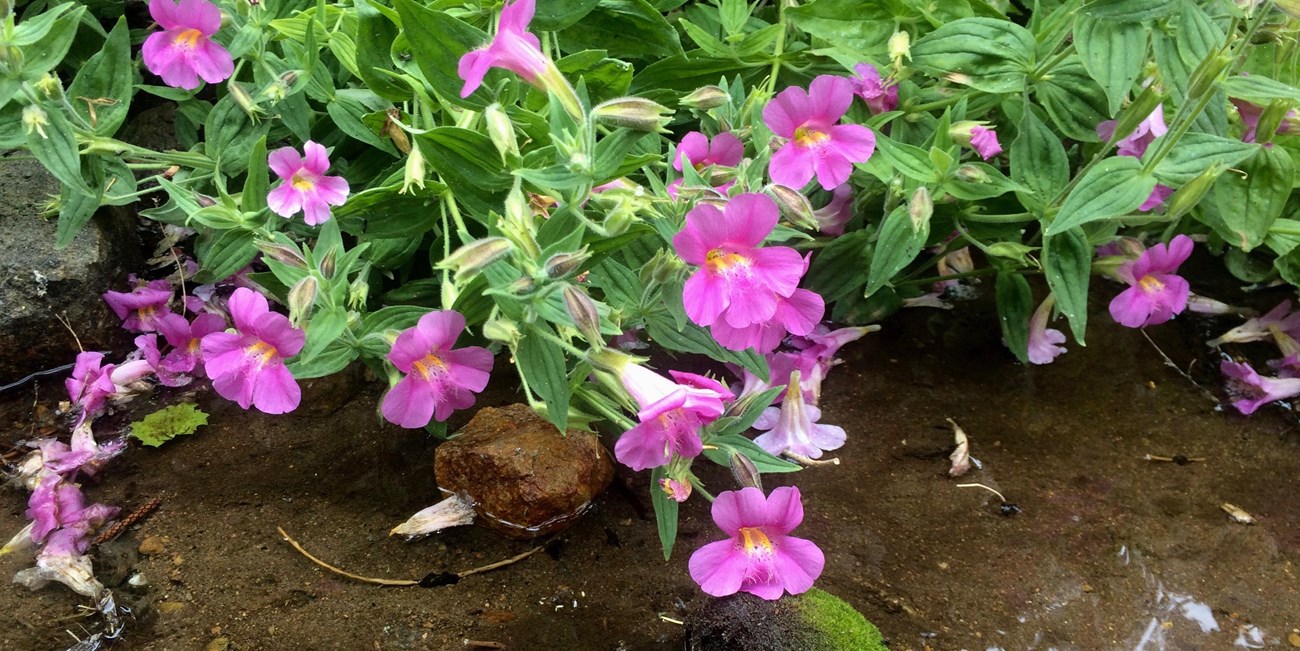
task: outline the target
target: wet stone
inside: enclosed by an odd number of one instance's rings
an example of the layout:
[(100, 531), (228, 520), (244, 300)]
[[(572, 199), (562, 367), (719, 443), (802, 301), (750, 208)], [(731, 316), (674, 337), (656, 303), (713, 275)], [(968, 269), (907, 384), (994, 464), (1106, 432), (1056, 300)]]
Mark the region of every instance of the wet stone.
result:
[(455, 438), (440, 445), (435, 453), (435, 471), (440, 489), (447, 495), (463, 492), (473, 500), (479, 523), (510, 538), (525, 540), (558, 532), (570, 526), (608, 485), (614, 475), (610, 456), (595, 434), (573, 430), (563, 435), (526, 405), (516, 404), (500, 408), (482, 408)]
[(798, 596), (786, 595), (772, 602), (744, 592), (721, 598), (706, 598), (685, 619), (686, 651), (783, 651), (794, 649), (809, 651), (839, 651), (847, 649), (858, 651), (886, 651), (879, 630), (846, 602), (822, 590), (812, 589)]

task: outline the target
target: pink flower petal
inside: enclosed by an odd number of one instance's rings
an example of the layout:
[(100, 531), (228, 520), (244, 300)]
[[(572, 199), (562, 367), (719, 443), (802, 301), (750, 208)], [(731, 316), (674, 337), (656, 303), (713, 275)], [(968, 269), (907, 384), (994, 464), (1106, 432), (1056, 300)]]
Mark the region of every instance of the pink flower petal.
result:
[(279, 414), (291, 412), (299, 406), (301, 395), (300, 389), (294, 377), (283, 364), (277, 361), (273, 366), (263, 367), (257, 375), (253, 393), (253, 404), (258, 410), (268, 414)]
[(709, 139), (701, 132), (695, 131), (686, 134), (678, 145), (673, 164), (674, 168), (679, 172), (683, 170), (683, 159), (688, 160), (692, 165), (704, 163), (709, 157)]
[(847, 111), (853, 100), (853, 84), (848, 78), (832, 75), (822, 75), (815, 78), (810, 84), (808, 94), (809, 107), (804, 119), (820, 125), (830, 125), (840, 120)]
[(415, 429), (428, 425), (434, 412), (435, 400), (430, 386), (409, 375), (400, 381), (385, 395), (381, 407), (381, 411), (385, 419), (404, 428)]
[(282, 147), (274, 150), (268, 156), (268, 166), (282, 179), (288, 180), (300, 169), (304, 166), (304, 161), (295, 148), (291, 147)]
[(722, 222), (725, 234), (723, 241), (729, 244), (747, 247), (758, 247), (775, 227), (779, 219), (779, 210), (774, 200), (765, 195), (756, 193), (744, 193), (733, 197), (726, 205)]
[(317, 175), (323, 175), (328, 169), (330, 165), (326, 149), (321, 145), (313, 141), (309, 140), (304, 143), (304, 148), (303, 167), (308, 171)]
[(639, 471), (666, 465), (670, 459), (667, 436), (657, 419), (641, 423), (623, 433), (616, 442), (614, 453), (619, 462), (635, 471)]
[(773, 153), (769, 165), (769, 176), (774, 183), (788, 186), (797, 190), (804, 188), (815, 174), (816, 154), (811, 148), (799, 146), (796, 142), (790, 141)]
[(791, 86), (779, 93), (764, 107), (763, 112), (764, 123), (775, 135), (785, 138), (793, 138), (796, 129), (804, 123), (811, 111), (812, 106), (807, 93), (804, 89), (796, 86)]
[(740, 140), (730, 132), (723, 132), (718, 134), (712, 139), (707, 157), (715, 164), (726, 166), (737, 166), (744, 157), (744, 147)]
[(218, 83), (227, 79), (233, 74), (234, 66), (231, 55), (224, 47), (207, 38), (199, 40), (191, 54), (190, 61), (195, 73), (209, 83)]
[(767, 510), (767, 500), (759, 488), (745, 487), (738, 491), (729, 491), (719, 494), (712, 505), (711, 513), (714, 521), (721, 530), (729, 536), (736, 537), (742, 527), (761, 527), (768, 521)]
[(735, 548), (735, 541), (728, 539), (707, 544), (692, 554), (688, 564), (690, 575), (701, 587), (706, 594), (717, 597), (727, 596), (738, 592), (749, 570), (749, 564), (743, 553)]
[(235, 290), (229, 299), (227, 305), (236, 327), (242, 333), (252, 333), (256, 327), (258, 319), (263, 315), (269, 312), (269, 305), (267, 299), (259, 293), (247, 288), (242, 287)]
[(763, 522), (765, 529), (773, 533), (786, 534), (793, 530), (802, 522), (804, 514), (800, 492), (797, 487), (777, 487), (771, 491), (767, 499), (766, 511), (767, 515)]
[(212, 36), (220, 29), (222, 20), (221, 12), (215, 4), (206, 0), (181, 0), (179, 5), (175, 9), (172, 14), (185, 28), (193, 28), (198, 30), (205, 36)]
[(687, 279), (683, 288), (683, 303), (688, 316), (696, 325), (707, 326), (714, 324), (722, 313), (729, 307), (729, 296), (727, 284), (716, 275), (700, 269)]
[(783, 536), (778, 540), (773, 541), (778, 548), (773, 561), (775, 574), (781, 577), (784, 590), (792, 594), (800, 594), (808, 590), (823, 571), (825, 561), (823, 552), (812, 542), (801, 538)]

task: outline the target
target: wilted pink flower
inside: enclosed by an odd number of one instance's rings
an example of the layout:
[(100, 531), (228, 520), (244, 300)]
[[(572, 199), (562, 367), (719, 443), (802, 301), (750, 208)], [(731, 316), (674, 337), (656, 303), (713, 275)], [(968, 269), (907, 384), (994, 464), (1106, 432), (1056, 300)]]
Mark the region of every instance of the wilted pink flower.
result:
[(1223, 335), (1206, 343), (1211, 346), (1220, 346), (1225, 343), (1234, 342), (1241, 343), (1255, 341), (1264, 341), (1275, 337), (1275, 331), (1289, 334), (1292, 338), (1300, 337), (1300, 312), (1291, 313), (1292, 302), (1288, 299), (1280, 303), (1267, 313), (1261, 316), (1251, 318), (1241, 325), (1230, 330)]
[(681, 480), (665, 477), (660, 480), (660, 486), (670, 499), (677, 502), (684, 502), (688, 500), (692, 492), (693, 487), (691, 482), (684, 478)]
[(1109, 307), (1112, 317), (1119, 323), (1128, 327), (1142, 327), (1166, 322), (1185, 309), (1190, 288), (1186, 280), (1176, 274), (1178, 268), (1191, 254), (1194, 242), (1185, 235), (1177, 235), (1168, 245), (1158, 244), (1143, 252), (1138, 259), (1121, 264), (1116, 270), (1116, 276), (1131, 286), (1111, 300)]
[(241, 287), (232, 294), (227, 303), (237, 332), (211, 332), (202, 338), (200, 345), (205, 371), (218, 394), (246, 409), (252, 406), (267, 414), (279, 414), (293, 411), (300, 404), (301, 390), (283, 361), (298, 354), (305, 343), (305, 335), (302, 330), (292, 327), (286, 316), (270, 311), (267, 299), (255, 291)]
[(986, 128), (982, 126), (976, 126), (971, 129), (970, 145), (985, 161), (1003, 152), (1003, 150), (998, 140), (997, 135), (994, 130)]
[[(846, 327), (832, 330), (827, 325), (819, 325), (809, 334), (790, 338), (790, 345), (800, 350), (798, 356), (802, 359), (787, 367), (791, 371), (797, 369), (801, 371), (800, 384), (809, 403), (814, 405), (818, 403), (820, 398), (821, 385), (831, 369), (842, 361), (837, 356), (839, 350), (845, 345), (861, 338), (867, 334), (881, 329), (879, 325)], [(783, 377), (777, 374), (774, 366), (773, 371), (773, 378)], [(790, 375), (787, 369), (784, 378)]]
[(1059, 345), (1066, 342), (1066, 337), (1061, 331), (1047, 327), (1055, 302), (1054, 295), (1050, 295), (1038, 307), (1030, 318), (1029, 325), (1028, 348), (1028, 359), (1030, 363), (1038, 365), (1049, 364), (1057, 357), (1067, 351), (1066, 347)]
[(806, 263), (795, 249), (787, 247), (758, 248), (774, 228), (779, 218), (778, 208), (773, 200), (762, 194), (746, 193), (732, 198), (722, 211), (710, 204), (699, 204), (687, 214), (685, 227), (672, 238), (675, 250), (685, 262), (699, 267), (684, 284), (683, 299), (686, 313), (697, 325), (710, 326), (723, 317), (732, 328), (741, 328), (771, 319), (776, 312), (780, 297), (789, 297), (795, 292)]
[(854, 66), (855, 75), (851, 80), (853, 87), (853, 92), (867, 104), (873, 115), (895, 110), (899, 102), (897, 85), (885, 86), (878, 69), (874, 65), (867, 63), (859, 63)]
[(823, 75), (814, 79), (807, 91), (799, 87), (788, 87), (765, 106), (763, 112), (764, 122), (773, 133), (788, 140), (771, 158), (769, 174), (773, 182), (798, 189), (803, 188), (815, 174), (823, 189), (831, 190), (845, 182), (850, 176), (854, 164), (868, 160), (874, 151), (875, 135), (866, 127), (859, 125), (838, 125), (853, 99), (852, 82), (842, 77)]
[(456, 410), (471, 407), (475, 401), (474, 395), (486, 388), (494, 361), (492, 354), (485, 348), (476, 346), (452, 349), (465, 327), (464, 317), (458, 311), (431, 311), (421, 317), (416, 325), (399, 334), (387, 358), (399, 370), (407, 375), (394, 386), (383, 399), (381, 410), (386, 420), (405, 428), (422, 428), (433, 419), (444, 421)]
[(158, 330), (158, 320), (163, 316), (171, 313), (169, 305), (173, 292), (171, 285), (165, 280), (155, 280), (144, 283), (137, 281), (133, 274), (129, 279), (136, 286), (129, 292), (106, 291), (102, 296), (114, 313), (123, 320), (122, 327), (131, 332), (152, 332)]
[(797, 595), (808, 590), (824, 569), (824, 555), (812, 541), (786, 535), (803, 521), (803, 509), (799, 490), (794, 487), (778, 487), (767, 498), (758, 488), (746, 487), (738, 491), (726, 491), (719, 494), (712, 506), (712, 516), (716, 524), (730, 539), (710, 543), (696, 551), (689, 560), (690, 575), (710, 596), (721, 597), (744, 591), (768, 600), (778, 599), (786, 592)]
[(294, 147), (282, 147), (270, 153), (267, 164), (283, 181), (268, 194), (267, 202), (272, 211), (283, 217), (292, 217), (300, 211), (304, 212), (304, 221), (309, 225), (316, 226), (330, 219), (330, 205), (339, 206), (344, 204), (349, 193), (349, 185), (342, 176), (324, 176), (330, 165), (325, 147), (309, 139), (304, 145), (304, 156), (300, 156)]
[(100, 352), (79, 352), (71, 377), (65, 380), (65, 386), (73, 403), (82, 409), (76, 422), (78, 426), (87, 419), (92, 420), (104, 410), (109, 396), (118, 395), (126, 399), (148, 387), (144, 379), (153, 373), (153, 368), (147, 360), (134, 360), (119, 365), (102, 363), (104, 355)]
[(512, 3), (507, 0), (502, 9), (496, 34), (487, 46), (464, 54), (458, 64), (458, 74), (465, 81), (460, 96), (465, 99), (479, 87), (488, 70), (495, 67), (510, 70), (531, 84), (538, 85), (538, 78), (552, 64), (541, 50), (538, 38), (526, 30), (535, 13), (535, 0), (517, 0)]
[(813, 211), (814, 217), (818, 224), (819, 231), (829, 235), (842, 235), (847, 224), (853, 218), (853, 187), (847, 184), (843, 184), (833, 189), (831, 200), (824, 206)]
[(199, 314), (192, 322), (177, 314), (167, 315), (160, 323), (160, 329), (165, 339), (173, 348), (159, 362), (157, 368), (159, 376), (166, 384), (171, 377), (173, 382), (177, 376), (186, 375), (200, 377), (204, 376), (201, 340), (209, 334), (222, 331), (226, 326), (226, 321), (221, 315), (210, 313)]
[[(681, 172), (685, 163), (690, 165), (698, 172), (711, 165), (731, 167), (738, 165), (744, 157), (744, 147), (738, 138), (729, 132), (719, 133), (711, 140), (701, 132), (690, 132), (683, 137), (677, 148), (673, 164), (675, 170)], [(676, 198), (677, 192), (685, 179), (676, 179), (667, 186), (667, 191), (671, 197)], [(725, 193), (726, 189), (733, 185), (734, 181), (716, 188)]]
[(615, 446), (615, 455), (619, 462), (637, 471), (666, 465), (674, 455), (689, 458), (698, 456), (703, 449), (699, 434), (703, 426), (716, 420), (724, 411), (724, 402), (732, 397), (722, 384), (701, 375), (671, 371), (674, 382), (634, 362), (633, 358), (605, 350), (600, 356), (604, 366), (612, 372), (637, 403), (639, 424), (621, 434)]
[(142, 47), (143, 61), (146, 67), (170, 86), (190, 90), (200, 87), (200, 78), (209, 83), (218, 83), (230, 77), (234, 70), (232, 57), (226, 49), (210, 38), (221, 28), (221, 12), (214, 4), (205, 0), (181, 0), (178, 5), (171, 0), (151, 0), (149, 6), (150, 15), (165, 30), (148, 35)]
[(1226, 390), (1234, 407), (1243, 414), (1250, 415), (1261, 406), (1270, 402), (1291, 398), (1300, 395), (1300, 378), (1276, 378), (1260, 377), (1251, 365), (1224, 360), (1220, 367), (1227, 383)]
[(824, 451), (838, 449), (846, 441), (846, 432), (842, 427), (818, 423), (821, 413), (818, 407), (806, 404), (803, 390), (789, 390), (800, 387), (800, 372), (796, 370), (789, 377), (788, 387), (780, 408), (767, 407), (754, 424), (754, 428), (765, 432), (754, 439), (755, 443), (773, 455), (791, 454), (812, 459), (820, 458)]

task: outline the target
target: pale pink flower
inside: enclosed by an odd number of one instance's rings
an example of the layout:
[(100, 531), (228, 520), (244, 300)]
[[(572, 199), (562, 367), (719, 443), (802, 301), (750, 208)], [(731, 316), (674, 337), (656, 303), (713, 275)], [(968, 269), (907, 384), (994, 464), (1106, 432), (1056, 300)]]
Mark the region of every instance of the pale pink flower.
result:
[(400, 371), (406, 374), (384, 397), (380, 410), (386, 420), (405, 428), (422, 428), (433, 419), (444, 421), (456, 410), (468, 408), (475, 403), (475, 395), (486, 387), (494, 361), (492, 354), (485, 348), (476, 346), (454, 349), (455, 342), (465, 328), (465, 319), (459, 312), (449, 311), (431, 311), (421, 317), (416, 325), (399, 334), (387, 358)]
[(165, 30), (148, 35), (142, 47), (142, 55), (145, 66), (170, 86), (190, 90), (200, 87), (200, 78), (209, 83), (218, 83), (230, 77), (235, 69), (229, 52), (211, 38), (221, 28), (222, 16), (217, 6), (206, 0), (181, 0), (178, 5), (171, 0), (151, 0), (149, 6), (150, 15)]
[(306, 224), (316, 226), (330, 219), (330, 206), (339, 206), (344, 204), (349, 193), (349, 185), (344, 177), (323, 175), (330, 166), (327, 152), (323, 146), (309, 140), (304, 145), (304, 155), (300, 156), (294, 147), (284, 147), (271, 152), (268, 158), (269, 166), (283, 181), (267, 195), (267, 203), (273, 212), (288, 219), (302, 210)]
[(712, 518), (728, 539), (707, 544), (692, 554), (688, 564), (691, 576), (706, 594), (721, 597), (745, 591), (767, 600), (779, 599), (784, 593), (799, 594), (807, 591), (823, 571), (825, 560), (822, 551), (811, 541), (787, 535), (804, 519), (800, 491), (794, 487), (778, 487), (766, 498), (758, 488), (746, 487), (738, 491), (724, 491), (718, 495), (712, 506)]
[(639, 424), (623, 433), (616, 443), (614, 451), (617, 461), (636, 471), (667, 465), (674, 456), (692, 458), (702, 453), (701, 429), (718, 418), (724, 412), (724, 402), (731, 399), (731, 394), (721, 383), (700, 375), (670, 371), (674, 382), (636, 363), (615, 364), (614, 371), (621, 383), (638, 404)]
[(773, 133), (788, 140), (772, 156), (768, 173), (774, 183), (798, 189), (803, 188), (815, 175), (824, 189), (831, 190), (848, 180), (854, 164), (867, 161), (875, 150), (875, 135), (866, 127), (854, 124), (838, 124), (853, 100), (852, 81), (842, 77), (823, 75), (814, 79), (807, 91), (799, 87), (787, 87), (765, 106), (763, 112), (764, 122)]
[(1206, 343), (1211, 346), (1220, 346), (1225, 343), (1238, 342), (1264, 341), (1275, 337), (1276, 330), (1294, 337), (1300, 337), (1300, 312), (1291, 312), (1292, 304), (1288, 298), (1280, 303), (1267, 313), (1261, 316), (1251, 318), (1243, 324), (1232, 329), (1215, 339)]
[(1241, 414), (1250, 415), (1263, 405), (1274, 401), (1287, 399), (1300, 395), (1300, 378), (1272, 378), (1259, 376), (1251, 365), (1224, 360), (1220, 367), (1227, 383), (1226, 388), (1233, 405)]
[(1058, 356), (1067, 352), (1066, 347), (1059, 345), (1066, 342), (1066, 337), (1061, 331), (1047, 327), (1055, 302), (1054, 296), (1050, 295), (1038, 307), (1030, 318), (1029, 325), (1028, 348), (1028, 359), (1030, 363), (1038, 365), (1049, 364)]
[(801, 373), (797, 370), (790, 374), (785, 395), (780, 408), (767, 407), (754, 424), (754, 428), (766, 431), (754, 439), (755, 443), (773, 455), (792, 454), (813, 459), (821, 458), (823, 451), (838, 449), (846, 440), (846, 431), (838, 426), (819, 423), (821, 412), (816, 406), (806, 404), (803, 390), (790, 390), (800, 386)]
[(205, 371), (218, 394), (246, 409), (252, 406), (266, 414), (289, 413), (298, 407), (301, 397), (301, 389), (283, 361), (298, 354), (305, 343), (305, 332), (292, 326), (286, 316), (270, 311), (267, 299), (255, 291), (240, 287), (231, 296), (227, 304), (237, 332), (212, 332), (202, 338), (200, 345)]

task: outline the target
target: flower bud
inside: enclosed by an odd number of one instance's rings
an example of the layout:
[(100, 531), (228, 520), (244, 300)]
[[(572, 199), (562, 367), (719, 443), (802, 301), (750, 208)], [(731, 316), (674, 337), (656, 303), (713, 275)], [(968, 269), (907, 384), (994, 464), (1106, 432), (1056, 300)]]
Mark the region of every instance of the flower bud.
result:
[(987, 183), (990, 179), (985, 171), (976, 166), (967, 164), (960, 166), (956, 172), (957, 179), (965, 182), (974, 183)]
[(684, 268), (684, 263), (676, 255), (661, 249), (640, 269), (639, 278), (643, 285), (648, 285), (652, 283), (663, 284), (677, 277)]
[(48, 114), (40, 107), (34, 104), (23, 107), (21, 120), (24, 126), (26, 134), (30, 135), (35, 131), (44, 139), (49, 139), (44, 127), (49, 125)]
[(815, 230), (817, 227), (817, 223), (813, 208), (807, 197), (800, 192), (787, 186), (776, 184), (770, 184), (763, 188), (763, 193), (774, 199), (780, 211), (781, 215), (793, 223), (803, 228)]
[(1219, 78), (1228, 65), (1233, 62), (1233, 57), (1228, 56), (1214, 50), (1198, 66), (1192, 73), (1188, 82), (1187, 101), (1191, 102), (1215, 91)]
[(730, 102), (731, 97), (725, 90), (715, 85), (708, 85), (696, 89), (679, 100), (679, 105), (698, 110), (708, 110), (722, 106)]
[(669, 498), (677, 502), (684, 502), (688, 500), (692, 492), (692, 485), (688, 478), (675, 479), (668, 477), (659, 479), (660, 487)]
[(504, 162), (508, 155), (519, 155), (519, 150), (513, 124), (499, 103), (494, 103), (485, 108), (483, 114), (486, 124), (489, 137)]
[(511, 253), (514, 249), (514, 245), (507, 238), (494, 236), (475, 240), (460, 247), (436, 265), (438, 268), (454, 270), (456, 282), (461, 282), (469, 279), (493, 263)]
[(1169, 200), (1165, 218), (1171, 221), (1175, 221), (1190, 212), (1193, 207), (1199, 203), (1214, 185), (1220, 175), (1228, 168), (1224, 165), (1215, 164), (1173, 193)]
[(63, 94), (63, 88), (59, 78), (50, 73), (47, 73), (34, 83), (35, 88), (47, 98), (53, 100), (60, 100)]
[(591, 256), (585, 247), (579, 251), (554, 254), (544, 263), (543, 270), (550, 279), (559, 279), (575, 273)]
[(951, 124), (948, 131), (949, 136), (954, 143), (963, 146), (970, 146), (972, 135), (972, 130), (976, 127), (986, 127), (988, 122), (965, 120)]
[(335, 274), (339, 248), (335, 247), (329, 249), (321, 258), (319, 262), (319, 270), (322, 276), (326, 279), (332, 279)]
[(1284, 100), (1274, 100), (1261, 112), (1256, 125), (1256, 143), (1261, 144), (1268, 144), (1276, 133), (1290, 133), (1294, 131), (1294, 124), (1286, 124), (1287, 117), (1294, 117), (1294, 112), (1291, 108), (1291, 102)]
[(515, 347), (522, 338), (522, 333), (517, 323), (513, 320), (502, 318), (493, 318), (485, 322), (482, 327), (482, 334), (490, 340), (499, 342), (511, 347)]
[(363, 311), (368, 301), (369, 284), (366, 280), (368, 273), (363, 272), (349, 284), (347, 298), (347, 304), (349, 309), (359, 311)]
[(928, 225), (933, 212), (933, 200), (927, 188), (923, 186), (915, 191), (908, 203), (908, 212), (914, 231), (920, 231), (924, 228), (928, 229)]
[(663, 127), (672, 119), (673, 113), (665, 107), (648, 99), (637, 97), (625, 97), (602, 102), (592, 110), (592, 117), (595, 122), (609, 126), (626, 128), (643, 131), (668, 133)]
[(290, 323), (297, 328), (302, 328), (309, 317), (318, 291), (318, 281), (314, 275), (307, 275), (295, 284), (290, 290), (288, 295), (289, 317)]
[(888, 53), (891, 60), (897, 62), (904, 58), (911, 60), (910, 47), (910, 34), (905, 31), (897, 31), (888, 39)]
[(228, 91), (230, 95), (236, 103), (249, 117), (253, 122), (257, 122), (260, 116), (264, 114), (264, 111), (241, 84), (232, 80), (228, 85)]
[(265, 256), (296, 269), (307, 269), (306, 260), (296, 246), (279, 242), (260, 240), (255, 243), (256, 248)]
[(405, 165), (404, 172), (403, 184), (399, 192), (401, 194), (407, 194), (411, 192), (410, 185), (416, 185), (421, 189), (425, 189), (425, 179), (426, 175), (425, 160), (419, 147), (418, 146), (410, 149)]
[(739, 485), (743, 487), (752, 487), (762, 490), (761, 475), (752, 460), (746, 456), (738, 452), (733, 452), (729, 459), (729, 466), (733, 476)]
[(566, 310), (583, 336), (594, 346), (603, 347), (603, 338), (600, 332), (600, 317), (595, 303), (585, 291), (573, 285), (565, 285), (562, 292)]
[(455, 304), (459, 296), (459, 290), (454, 282), (450, 282), (443, 280), (440, 286), (440, 298), (442, 306), (446, 309), (451, 309)]
[(506, 286), (506, 290), (512, 295), (521, 296), (531, 293), (536, 287), (536, 282), (533, 278), (526, 276), (522, 276)]

